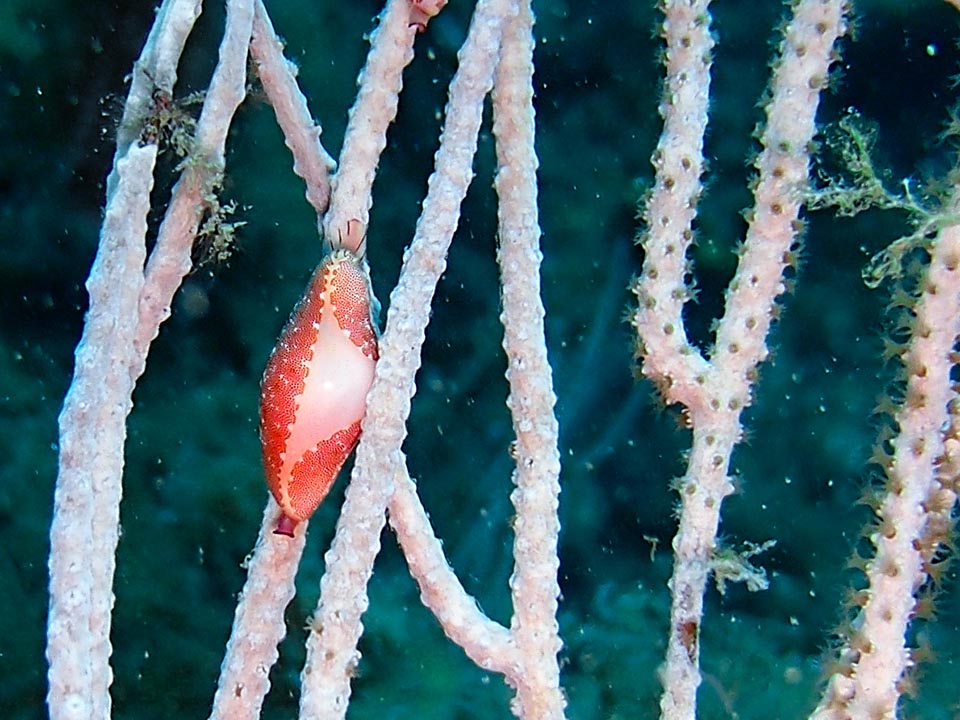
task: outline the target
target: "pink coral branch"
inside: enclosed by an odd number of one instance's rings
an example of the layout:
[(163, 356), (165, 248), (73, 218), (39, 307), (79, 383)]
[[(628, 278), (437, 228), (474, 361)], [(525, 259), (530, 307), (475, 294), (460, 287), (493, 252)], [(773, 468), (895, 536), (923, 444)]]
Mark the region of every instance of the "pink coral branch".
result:
[(139, 144), (140, 127), (153, 101), (153, 79), (171, 88), (176, 79), (176, 64), (200, 8), (195, 2), (170, 0), (162, 5), (138, 62), (118, 135), (114, 166), (107, 181), (106, 209), (98, 249), (87, 284), (90, 300), (83, 335), (76, 351), (74, 374), (60, 417), (60, 457), (51, 529), (50, 574), (50, 603), (47, 632), (48, 708), (54, 720), (104, 720), (110, 716), (110, 634), (116, 547), (118, 540), (124, 439), (138, 364), (133, 348), (138, 327), (137, 302), (144, 285), (145, 238), (157, 149), (156, 144)]
[[(944, 227), (933, 242), (909, 341), (903, 360), (907, 374), (907, 393), (894, 418), (899, 432), (892, 442), (892, 457), (887, 469), (887, 491), (876, 510), (878, 521), (870, 537), (877, 551), (866, 567), (867, 583), (863, 605), (850, 636), (840, 654), (840, 670), (833, 675), (813, 719), (817, 720), (840, 720), (844, 718), (896, 717), (905, 677), (914, 663), (906, 643), (907, 628), (914, 614), (917, 592), (929, 578), (930, 564), (940, 545), (948, 542), (952, 523), (950, 517), (956, 502), (956, 392), (950, 379), (956, 360), (954, 349), (960, 338), (960, 225)], [(960, 207), (960, 191), (954, 190), (953, 213)]]
[(191, 149), (182, 174), (176, 185), (159, 231), (155, 249), (151, 254), (145, 273), (146, 280), (139, 304), (140, 322), (136, 343), (142, 362), (138, 372), (142, 372), (150, 342), (156, 337), (160, 326), (169, 316), (173, 297), (191, 266), (191, 252), (203, 214), (211, 205), (211, 197), (220, 182), (224, 166), (227, 134), (235, 112), (246, 95), (246, 76), (248, 48), (252, 31), (254, 10), (252, 0), (230, 0), (227, 5), (226, 27), (217, 65), (204, 100)]
[(296, 81), (295, 65), (283, 56), (283, 44), (277, 36), (262, 1), (257, 0), (249, 52), (255, 64), (257, 73), (294, 160), (293, 171), (306, 183), (306, 197), (320, 220), (326, 211), (330, 201), (330, 174), (337, 164), (320, 143), (321, 126), (312, 119), (306, 100)]
[(293, 531), (293, 539), (275, 534), (274, 530), (281, 516), (279, 506), (270, 498), (266, 507), (256, 545), (247, 565), (248, 579), (239, 598), (214, 700), (210, 720), (256, 720), (260, 715), (263, 702), (270, 688), (269, 674), (279, 655), (278, 646), (287, 632), (283, 613), (295, 594), (295, 578), (306, 540), (307, 521), (299, 523)]
[(722, 500), (734, 490), (727, 472), (733, 448), (741, 438), (740, 412), (750, 404), (756, 366), (767, 357), (766, 336), (773, 318), (776, 298), (784, 291), (783, 272), (791, 261), (802, 191), (805, 186), (816, 109), (833, 55), (833, 44), (845, 29), (842, 0), (803, 0), (795, 6), (793, 18), (787, 27), (773, 77), (754, 196), (755, 205), (735, 276), (731, 282), (710, 359), (706, 360), (687, 340), (681, 312), (689, 293), (684, 280), (695, 206), (699, 195), (711, 47), (707, 3), (669, 2), (664, 6), (667, 78), (663, 102), (664, 130), (653, 158), (658, 177), (644, 214), (647, 226), (643, 272), (634, 286), (640, 304), (633, 320), (638, 333), (638, 352), (644, 374), (654, 380), (668, 403), (681, 402), (694, 437), (686, 471), (678, 483), (681, 499), (680, 523), (673, 544), (675, 562), (670, 584), (672, 597), (670, 629), (662, 681), (661, 717), (665, 720), (692, 720), (695, 716), (704, 592), (715, 550)]
[(359, 81), (358, 95), (350, 111), (339, 168), (334, 178), (330, 207), (324, 223), (326, 241), (332, 247), (344, 246), (354, 252), (364, 252), (361, 245), (344, 245), (342, 239), (347, 236), (348, 222), (358, 220), (363, 228), (369, 227), (369, 212), (372, 205), (372, 187), (381, 154), (387, 144), (386, 132), (396, 115), (404, 68), (412, 61), (416, 28), (410, 25), (410, 0), (388, 0), (380, 18), (380, 24), (371, 37), (371, 48)]

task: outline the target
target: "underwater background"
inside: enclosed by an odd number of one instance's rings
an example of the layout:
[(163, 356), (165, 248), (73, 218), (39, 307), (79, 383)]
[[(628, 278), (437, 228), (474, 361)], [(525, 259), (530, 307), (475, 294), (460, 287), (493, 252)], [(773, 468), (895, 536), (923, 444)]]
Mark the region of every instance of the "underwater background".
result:
[[(688, 440), (675, 410), (661, 407), (650, 384), (635, 379), (627, 285), (640, 266), (638, 204), (654, 176), (649, 160), (660, 129), (659, 15), (653, 2), (536, 1), (536, 85), (544, 298), (562, 441), (561, 623), (563, 680), (570, 719), (656, 718), (669, 602), (670, 542), (675, 526), (671, 479), (682, 473)], [(237, 237), (229, 258), (215, 262), (201, 249), (152, 350), (129, 419), (113, 633), (114, 719), (206, 718), (244, 571), (266, 501), (257, 434), (258, 383), (267, 355), (321, 255), (313, 215), (269, 107), (254, 94), (241, 109), (231, 132), (222, 201), (236, 203)], [(762, 366), (755, 404), (744, 415), (749, 438), (732, 457), (739, 492), (725, 502), (721, 533), (730, 548), (775, 539), (776, 545), (754, 560), (770, 574), (768, 591), (709, 587), (702, 641), (701, 718), (805, 718), (818, 698), (819, 664), (845, 597), (860, 577), (845, 565), (872, 513), (857, 500), (878, 474), (869, 462), (883, 422), (872, 410), (897, 382), (897, 367), (883, 361), (884, 339), (891, 336), (890, 288), (867, 289), (860, 272), (871, 257), (911, 229), (902, 211), (870, 211), (849, 219), (823, 209), (808, 213), (802, 263), (771, 339), (772, 359)], [(4, 0), (0, 16), (0, 719), (44, 718), (46, 559), (57, 455), (56, 417), (68, 384), (86, 302), (84, 283), (96, 248), (107, 174), (128, 76), (155, 13), (151, 3)], [(433, 309), (405, 452), (425, 505), (460, 579), (492, 618), (509, 621), (511, 440), (498, 313), (493, 145), (488, 122), (482, 130), (474, 180)], [(819, 118), (826, 133), (851, 108), (877, 131), (874, 158), (892, 193), (908, 178), (912, 192), (928, 204), (956, 164), (956, 147), (941, 134), (956, 109), (960, 14), (945, 2), (859, 2)], [(751, 162), (769, 68), (787, 8), (779, 2), (716, 2), (709, 166), (693, 258), (699, 296), (686, 310), (692, 338), (707, 349), (745, 228)], [(387, 537), (375, 570), (349, 718), (507, 718), (509, 692), (499, 677), (473, 667), (422, 606), (393, 538)], [(472, 2), (453, 0), (419, 39), (377, 182), (367, 242), (375, 292), (386, 306), (425, 191), (457, 49), (465, 35)], [(337, 155), (379, 2), (268, 2), (331, 155)], [(919, 693), (904, 703), (903, 718), (942, 720), (960, 717), (960, 618), (956, 574), (946, 574), (935, 621), (915, 624), (910, 643), (933, 650), (918, 672)], [(305, 635), (347, 474), (314, 517), (264, 718), (294, 716)], [(206, 87), (224, 19), (222, 3), (207, 2), (182, 63), (178, 99)], [(176, 159), (168, 157), (157, 182), (155, 225), (173, 180)]]

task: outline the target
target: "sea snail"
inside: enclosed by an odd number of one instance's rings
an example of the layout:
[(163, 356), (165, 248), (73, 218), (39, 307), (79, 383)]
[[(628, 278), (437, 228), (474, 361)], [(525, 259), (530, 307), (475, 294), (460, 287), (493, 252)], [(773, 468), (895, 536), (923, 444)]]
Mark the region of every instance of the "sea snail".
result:
[[(378, 357), (377, 332), (371, 309), (376, 307), (364, 259), (347, 249), (335, 249), (323, 259), (286, 325), (268, 361), (261, 384), (260, 417), (261, 444), (267, 484), (283, 513), (274, 533), (291, 536), (297, 523), (308, 518), (325, 497), (343, 464), (358, 442), (366, 399)], [(351, 221), (347, 238), (356, 237), (358, 221)]]

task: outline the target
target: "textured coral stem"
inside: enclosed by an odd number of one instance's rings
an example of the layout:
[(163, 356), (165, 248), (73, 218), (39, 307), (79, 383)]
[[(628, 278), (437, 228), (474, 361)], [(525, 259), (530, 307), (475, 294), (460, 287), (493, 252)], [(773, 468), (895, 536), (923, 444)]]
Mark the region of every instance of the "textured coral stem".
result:
[(558, 503), (560, 485), (559, 426), (554, 410), (555, 397), (545, 337), (544, 309), (540, 294), (541, 234), (538, 219), (536, 170), (539, 163), (534, 149), (535, 119), (533, 100), (533, 19), (529, 0), (524, 0), (506, 21), (493, 92), (494, 124), (498, 168), (494, 184), (498, 195), (500, 246), (498, 256), (502, 280), (503, 347), (509, 361), (506, 373), (510, 388), (507, 404), (511, 413), (516, 440), (515, 490), (510, 497), (516, 509), (514, 553), (515, 563), (510, 582), (513, 610), (510, 633), (520, 655), (520, 663), (506, 681), (517, 689), (511, 708), (519, 718), (562, 719), (566, 702), (560, 687), (558, 656), (561, 644), (556, 616), (560, 591), (557, 576), (559, 565), (557, 550), (559, 532)]
[(766, 339), (777, 296), (784, 292), (783, 273), (791, 259), (819, 97), (831, 61), (834, 42), (844, 29), (842, 0), (802, 0), (786, 29), (773, 79), (759, 159), (755, 204), (738, 268), (728, 290), (725, 310), (709, 362), (687, 342), (681, 311), (689, 293), (684, 283), (693, 213), (700, 190), (699, 174), (709, 79), (709, 40), (707, 3), (667, 2), (664, 8), (668, 74), (662, 111), (666, 126), (655, 156), (657, 179), (645, 216), (650, 227), (643, 273), (635, 288), (640, 306), (635, 318), (644, 373), (658, 383), (666, 401), (683, 403), (694, 433), (687, 471), (679, 482), (682, 515), (673, 544), (675, 562), (670, 584), (672, 599), (669, 639), (662, 679), (661, 717), (665, 720), (694, 720), (699, 682), (699, 636), (705, 586), (711, 567), (723, 499), (734, 490), (727, 473), (733, 447), (740, 441), (740, 413), (750, 402), (756, 366), (767, 357)]
[[(905, 637), (916, 606), (916, 593), (929, 578), (925, 552), (932, 554), (943, 539), (956, 498), (953, 488), (940, 486), (940, 471), (952, 458), (944, 430), (956, 422), (949, 412), (958, 395), (951, 385), (951, 376), (956, 360), (953, 350), (960, 334), (960, 226), (954, 225), (941, 230), (931, 251), (931, 260), (916, 310), (910, 344), (903, 360), (908, 373), (906, 396), (895, 417), (899, 432), (893, 443), (893, 456), (887, 471), (887, 492), (877, 509), (878, 525), (871, 537), (877, 552), (866, 567), (867, 583), (865, 604), (840, 655), (842, 671), (832, 677), (812, 720), (841, 720), (849, 718), (896, 717), (904, 676), (914, 664)], [(951, 211), (960, 210), (960, 191), (955, 190)], [(937, 517), (937, 506), (945, 508), (946, 520)], [(933, 496), (944, 492), (938, 504)]]

